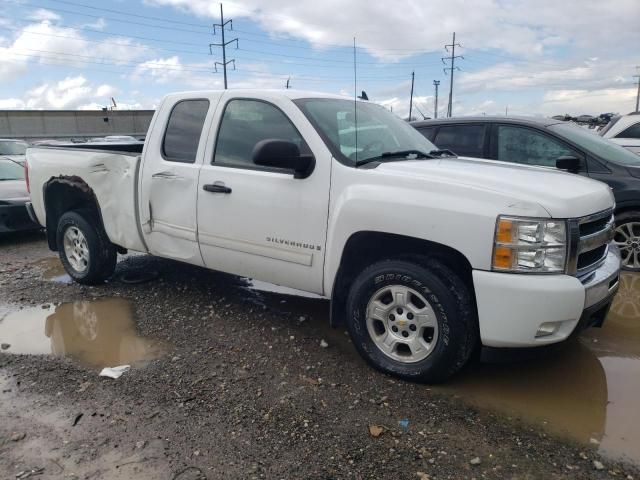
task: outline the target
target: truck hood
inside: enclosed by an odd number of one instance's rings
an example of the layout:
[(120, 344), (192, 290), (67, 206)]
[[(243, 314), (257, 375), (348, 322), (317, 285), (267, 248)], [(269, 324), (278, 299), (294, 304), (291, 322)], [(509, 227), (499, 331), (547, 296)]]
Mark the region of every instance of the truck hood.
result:
[(541, 205), (553, 218), (568, 218), (585, 216), (614, 207), (613, 194), (608, 186), (604, 183), (577, 175), (550, 169), (474, 158), (459, 157), (433, 160), (413, 160), (382, 163), (375, 169), (384, 174), (423, 179), (427, 182), (437, 182), (448, 183), (459, 188), (470, 188), (500, 193), (519, 202), (529, 202)]

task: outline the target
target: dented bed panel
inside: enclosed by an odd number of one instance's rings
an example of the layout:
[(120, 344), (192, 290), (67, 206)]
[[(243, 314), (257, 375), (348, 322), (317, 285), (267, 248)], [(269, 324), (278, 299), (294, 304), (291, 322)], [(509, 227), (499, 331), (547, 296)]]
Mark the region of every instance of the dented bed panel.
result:
[(132, 152), (124, 152), (116, 153), (107, 151), (44, 147), (28, 148), (27, 155), (31, 189), (31, 198), (36, 215), (42, 225), (46, 225), (46, 214), (44, 190), (51, 181), (59, 181), (87, 191), (97, 199), (106, 232), (111, 242), (122, 247), (137, 251), (147, 251), (140, 232), (137, 216), (136, 200), (137, 178), (141, 156)]

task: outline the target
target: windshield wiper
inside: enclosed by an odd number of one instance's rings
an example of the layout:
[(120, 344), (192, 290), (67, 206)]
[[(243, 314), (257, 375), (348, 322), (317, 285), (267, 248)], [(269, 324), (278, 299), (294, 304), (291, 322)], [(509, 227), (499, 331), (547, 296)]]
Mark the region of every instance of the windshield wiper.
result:
[(418, 158), (422, 158), (431, 159), (436, 158), (430, 153), (426, 153), (420, 150), (412, 149), (410, 150), (405, 150), (390, 152), (385, 152), (380, 155), (360, 160), (356, 162), (356, 167), (367, 164), (369, 163), (391, 158), (403, 158), (407, 160), (413, 160)]
[(450, 150), (446, 149), (437, 149), (429, 152), (430, 155), (438, 157), (458, 157), (455, 153)]

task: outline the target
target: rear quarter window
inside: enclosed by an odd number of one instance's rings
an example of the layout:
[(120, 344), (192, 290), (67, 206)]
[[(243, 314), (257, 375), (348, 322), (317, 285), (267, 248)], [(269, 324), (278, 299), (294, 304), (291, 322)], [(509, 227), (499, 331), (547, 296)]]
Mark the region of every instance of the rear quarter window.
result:
[(165, 133), (162, 145), (162, 155), (165, 160), (170, 161), (184, 163), (195, 163), (198, 146), (209, 106), (209, 101), (205, 99), (196, 99), (194, 100), (184, 100), (179, 102), (174, 105), (170, 114)]

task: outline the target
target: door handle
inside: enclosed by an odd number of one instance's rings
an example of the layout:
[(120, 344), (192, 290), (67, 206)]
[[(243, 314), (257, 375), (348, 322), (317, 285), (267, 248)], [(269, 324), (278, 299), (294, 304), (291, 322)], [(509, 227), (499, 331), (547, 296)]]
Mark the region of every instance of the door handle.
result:
[(224, 184), (207, 184), (203, 185), (203, 190), (214, 193), (221, 193), (230, 194), (232, 191), (232, 189), (223, 185)]

